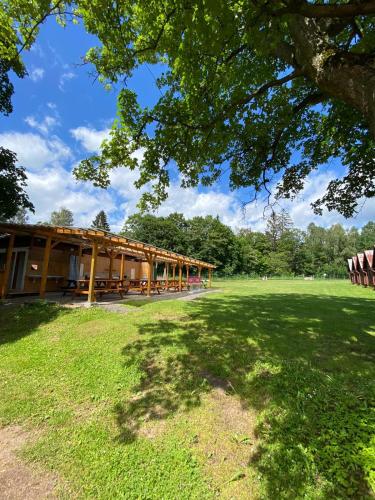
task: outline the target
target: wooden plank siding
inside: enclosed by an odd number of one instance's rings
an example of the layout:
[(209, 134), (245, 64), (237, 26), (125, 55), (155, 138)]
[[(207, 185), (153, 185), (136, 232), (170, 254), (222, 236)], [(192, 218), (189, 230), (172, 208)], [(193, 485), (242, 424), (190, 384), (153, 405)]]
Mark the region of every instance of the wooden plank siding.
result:
[[(124, 237), (98, 230), (52, 226), (0, 223), (0, 286), (2, 291), (6, 291), (10, 268), (14, 269), (12, 255), (5, 260), (4, 255), (12, 238), (15, 252), (18, 247), (25, 252), (24, 273), (24, 278), (21, 292), (27, 293), (40, 293), (42, 297), (47, 292), (61, 290), (65, 280), (69, 277), (71, 256), (75, 256), (75, 263), (78, 267), (79, 278), (87, 278), (91, 275), (93, 247), (97, 247), (97, 254), (94, 268), (96, 277), (131, 279), (153, 279), (154, 263), (163, 263), (168, 267), (172, 266), (172, 275), (175, 280), (176, 266), (178, 266), (180, 280), (182, 280), (182, 268), (189, 276), (189, 267), (196, 267), (200, 275), (201, 269), (207, 269), (211, 275), (214, 265)], [(7, 290), (11, 293), (15, 290)]]

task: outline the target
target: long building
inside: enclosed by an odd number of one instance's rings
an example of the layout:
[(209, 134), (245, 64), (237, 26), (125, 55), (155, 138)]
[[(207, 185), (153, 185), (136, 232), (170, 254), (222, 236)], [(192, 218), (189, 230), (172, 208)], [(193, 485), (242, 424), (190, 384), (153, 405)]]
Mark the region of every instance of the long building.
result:
[(42, 299), (46, 293), (60, 291), (67, 280), (87, 280), (87, 294), (89, 302), (95, 302), (95, 280), (99, 278), (135, 280), (145, 280), (147, 295), (151, 294), (152, 285), (156, 264), (164, 263), (164, 274), (167, 280), (171, 278), (176, 281), (177, 289), (181, 290), (183, 272), (187, 277), (191, 268), (196, 268), (196, 273), (200, 279), (202, 271), (207, 272), (208, 283), (211, 287), (212, 272), (215, 266), (209, 263), (102, 230), (70, 227), (22, 224), (0, 223), (0, 291), (1, 298), (15, 294), (39, 294)]

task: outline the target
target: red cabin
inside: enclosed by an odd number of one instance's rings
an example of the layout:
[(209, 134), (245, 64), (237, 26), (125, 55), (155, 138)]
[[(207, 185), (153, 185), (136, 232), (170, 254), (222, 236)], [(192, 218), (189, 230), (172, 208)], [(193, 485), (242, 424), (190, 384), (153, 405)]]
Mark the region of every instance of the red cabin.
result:
[(375, 286), (375, 271), (374, 267), (375, 263), (374, 254), (374, 249), (370, 249), (372, 250), (365, 250), (365, 262), (364, 264), (368, 279), (368, 285)]
[(365, 258), (365, 254), (363, 253), (359, 253), (357, 254), (358, 260), (358, 267), (357, 267), (359, 274), (359, 283), (363, 285), (364, 286), (368, 286), (368, 276), (366, 271), (365, 270), (364, 266)]
[(351, 258), (347, 259), (348, 264), (349, 276), (352, 284), (355, 284), (356, 282), (356, 278), (355, 273), (353, 267), (353, 260), (354, 259)]

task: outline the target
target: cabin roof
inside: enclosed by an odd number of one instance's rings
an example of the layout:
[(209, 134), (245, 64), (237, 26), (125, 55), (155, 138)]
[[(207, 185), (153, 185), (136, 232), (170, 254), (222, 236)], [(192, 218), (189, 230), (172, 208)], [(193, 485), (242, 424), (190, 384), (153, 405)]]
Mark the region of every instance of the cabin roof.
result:
[(30, 235), (45, 238), (52, 237), (55, 241), (68, 242), (74, 244), (91, 247), (94, 241), (107, 248), (114, 248), (125, 253), (141, 258), (151, 255), (157, 260), (173, 263), (181, 263), (211, 269), (217, 268), (215, 265), (152, 245), (106, 231), (92, 228), (86, 228), (31, 224), (0, 223), (0, 233), (20, 235)]
[(359, 265), (362, 270), (364, 269), (364, 257), (365, 257), (364, 253), (358, 253), (357, 256)]
[(366, 259), (370, 267), (373, 267), (374, 255), (374, 249), (370, 249), (372, 250), (365, 250), (365, 253)]

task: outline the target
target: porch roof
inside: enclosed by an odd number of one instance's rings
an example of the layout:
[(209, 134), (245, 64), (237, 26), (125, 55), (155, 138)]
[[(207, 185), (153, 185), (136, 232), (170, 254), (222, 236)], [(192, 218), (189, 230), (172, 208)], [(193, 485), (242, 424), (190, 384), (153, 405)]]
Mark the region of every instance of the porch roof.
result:
[(0, 223), (0, 233), (20, 235), (28, 235), (45, 238), (51, 237), (56, 241), (67, 242), (88, 247), (91, 247), (94, 242), (106, 248), (114, 249), (121, 253), (126, 253), (146, 260), (150, 256), (157, 260), (167, 262), (174, 264), (182, 264), (195, 266), (210, 269), (216, 269), (215, 265), (145, 243), (123, 236), (118, 235), (102, 230), (90, 228), (88, 229), (75, 227), (53, 226), (47, 225), (27, 224)]

